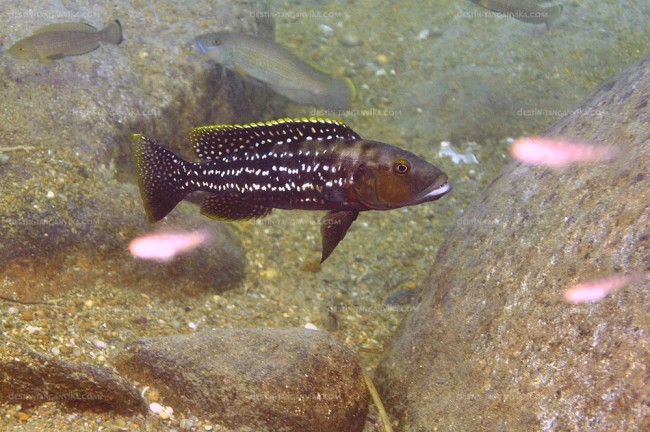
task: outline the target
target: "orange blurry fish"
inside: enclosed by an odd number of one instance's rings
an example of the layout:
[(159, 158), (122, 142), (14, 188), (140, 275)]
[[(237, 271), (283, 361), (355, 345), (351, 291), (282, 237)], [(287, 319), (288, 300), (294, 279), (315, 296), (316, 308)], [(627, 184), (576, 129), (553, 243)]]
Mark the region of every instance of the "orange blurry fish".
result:
[(599, 279), (595, 279), (572, 286), (563, 293), (564, 301), (574, 304), (599, 301), (620, 288), (627, 285), (640, 281), (643, 275), (639, 273), (627, 273), (625, 274), (617, 274), (607, 277)]
[(169, 262), (177, 256), (186, 253), (210, 242), (213, 238), (207, 230), (200, 230), (196, 231), (166, 231), (154, 233), (150, 233), (132, 240), (130, 244), (130, 251), (133, 256), (140, 259), (162, 262)]
[(559, 167), (569, 165), (574, 163), (597, 162), (608, 162), (614, 160), (618, 155), (618, 151), (612, 147), (570, 141), (562, 139), (554, 139), (538, 137), (524, 137), (515, 141), (511, 148), (511, 154), (517, 159), (528, 164), (555, 167)]

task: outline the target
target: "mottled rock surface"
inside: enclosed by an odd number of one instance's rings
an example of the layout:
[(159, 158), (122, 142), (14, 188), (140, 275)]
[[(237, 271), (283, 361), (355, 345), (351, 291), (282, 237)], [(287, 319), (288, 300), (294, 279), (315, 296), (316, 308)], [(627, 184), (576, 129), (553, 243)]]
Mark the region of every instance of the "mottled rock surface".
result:
[(376, 374), (376, 383), (390, 412), (402, 431), (459, 430), (588, 430), (593, 431), (650, 430), (650, 313), (650, 285), (647, 280), (627, 287), (596, 304), (571, 305), (562, 301), (562, 290), (580, 281), (617, 272), (650, 271), (650, 56), (599, 88), (580, 108), (581, 115), (561, 119), (546, 134), (617, 146), (622, 156), (609, 165), (583, 165), (555, 170), (511, 163), (476, 200), (452, 230), (440, 250), (418, 306), (403, 322)]
[[(96, 263), (118, 262), (112, 252), (124, 250), (134, 234), (145, 230), (144, 213), (137, 188), (126, 187), (122, 183), (135, 183), (135, 172), (131, 158), (132, 133), (143, 133), (190, 158), (194, 157), (188, 144), (187, 133), (192, 126), (257, 120), (270, 105), (258, 101), (267, 99), (267, 91), (243, 86), (241, 81), (225, 75), (195, 47), (192, 41), (196, 35), (227, 27), (268, 37), (273, 37), (273, 19), (258, 18), (253, 12), (264, 10), (264, 2), (197, 1), (190, 4), (162, 0), (154, 5), (135, 2), (126, 10), (74, 1), (54, 1), (27, 8), (22, 0), (3, 1), (6, 33), (3, 44), (7, 47), (47, 24), (64, 21), (80, 21), (99, 26), (118, 17), (123, 25), (124, 41), (119, 45), (107, 44), (90, 53), (49, 62), (18, 60), (3, 52), (0, 70), (2, 81), (3, 108), (0, 112), (0, 150), (4, 161), (0, 166), (0, 233), (0, 272), (10, 284), (20, 285), (22, 273), (32, 275), (32, 285), (47, 284), (53, 276), (65, 273), (71, 263), (82, 259)], [(223, 272), (224, 268), (213, 262), (204, 273), (196, 268), (199, 279)], [(236, 242), (225, 246), (234, 248), (233, 254), (224, 258), (224, 264), (241, 268), (242, 264), (232, 262), (240, 247)], [(22, 287), (5, 285), (3, 295), (19, 298)], [(209, 283), (213, 287), (222, 288), (238, 279), (217, 278)], [(54, 295), (72, 284), (61, 283), (48, 290)], [(172, 24), (161, 25), (162, 14), (176, 17)], [(124, 275), (129, 269), (112, 268), (115, 273)]]
[[(435, 142), (442, 140), (460, 141), (469, 140), (480, 142), (544, 130), (569, 112), (599, 85), (645, 54), (649, 42), (647, 17), (650, 12), (650, 3), (644, 0), (631, 0), (624, 3), (592, 2), (548, 2), (564, 4), (562, 14), (548, 31), (543, 24), (530, 24), (489, 11), (469, 1), (437, 1), (435, 7), (415, 9), (432, 16), (431, 22), (440, 32), (431, 31), (428, 37), (419, 40), (413, 33), (404, 32), (403, 37), (411, 40), (409, 48), (404, 50), (406, 57), (413, 49), (417, 53), (408, 71), (398, 68), (394, 85), (399, 87), (394, 100), (395, 107), (402, 110), (401, 128), (416, 136), (428, 137)], [(396, 7), (405, 8), (401, 2)]]
[(327, 333), (303, 329), (256, 328), (252, 329), (223, 329), (178, 336), (144, 339), (130, 343), (114, 362), (122, 373), (140, 382), (158, 389), (165, 403), (173, 407), (175, 413), (187, 410), (193, 414), (204, 416), (236, 430), (314, 432), (362, 431), (368, 408), (369, 395), (355, 354)]
[(71, 409), (80, 410), (109, 411), (125, 415), (143, 414), (147, 412), (147, 404), (133, 384), (110, 369), (89, 365), (79, 365), (54, 359), (29, 351), (14, 349), (4, 352), (0, 359), (0, 403), (19, 404), (24, 407), (39, 405), (46, 402), (54, 402), (62, 404)]

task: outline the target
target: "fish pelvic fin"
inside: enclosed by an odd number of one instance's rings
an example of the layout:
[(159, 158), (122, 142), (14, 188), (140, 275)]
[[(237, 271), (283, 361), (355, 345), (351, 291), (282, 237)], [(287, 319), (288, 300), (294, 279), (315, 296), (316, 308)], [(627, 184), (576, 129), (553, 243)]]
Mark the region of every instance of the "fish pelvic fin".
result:
[(550, 28), (553, 23), (561, 14), (563, 10), (563, 6), (561, 5), (554, 5), (556, 6), (551, 6), (545, 9), (545, 11), (547, 14), (547, 18), (545, 22), (547, 29), (551, 29)]
[(194, 190), (189, 188), (188, 174), (191, 162), (186, 161), (160, 146), (142, 134), (134, 134), (133, 158), (136, 167), (140, 192), (146, 214), (149, 221), (154, 222), (161, 220), (189, 193)]
[(123, 40), (122, 26), (119, 20), (116, 19), (101, 30), (102, 36), (102, 41), (113, 44), (120, 44)]
[(322, 251), (321, 264), (329, 257), (336, 247), (345, 236), (350, 226), (356, 219), (359, 212), (354, 210), (345, 210), (341, 211), (333, 211), (324, 216), (321, 222)]

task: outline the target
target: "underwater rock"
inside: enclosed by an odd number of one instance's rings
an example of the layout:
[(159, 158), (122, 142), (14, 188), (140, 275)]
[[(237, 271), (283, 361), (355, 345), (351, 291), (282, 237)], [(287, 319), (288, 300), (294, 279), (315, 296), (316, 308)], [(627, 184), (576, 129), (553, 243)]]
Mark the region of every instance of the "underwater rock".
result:
[(279, 431), (362, 431), (368, 409), (369, 395), (355, 354), (327, 333), (313, 330), (293, 329), (256, 328), (252, 329), (220, 329), (185, 335), (143, 339), (130, 343), (115, 359), (116, 368), (124, 374), (158, 390), (166, 405), (170, 405), (176, 413), (186, 410), (237, 430)]
[(595, 91), (578, 110), (584, 115), (565, 117), (547, 131), (546, 135), (615, 146), (621, 157), (607, 164), (584, 164), (561, 169), (533, 167), (517, 161), (510, 163), (461, 217), (470, 223), (456, 223), (441, 247), (418, 306), (405, 318), (376, 372), (375, 381), (385, 404), (402, 431), (440, 430), (650, 430), (650, 389), (647, 370), (650, 351), (648, 308), (650, 288), (648, 280), (627, 286), (597, 303), (574, 305), (562, 301), (563, 290), (577, 283), (607, 274), (650, 270), (650, 120), (650, 55)]
[[(94, 284), (97, 279), (110, 280), (114, 286), (136, 287), (139, 291), (164, 299), (180, 298), (208, 291), (221, 292), (237, 285), (244, 277), (244, 254), (240, 240), (226, 224), (213, 221), (201, 216), (196, 206), (185, 202), (163, 221), (153, 225), (146, 222), (137, 186), (106, 178), (103, 183), (115, 196), (108, 197), (103, 194), (83, 204), (81, 195), (74, 199), (79, 208), (71, 208), (64, 218), (54, 219), (50, 225), (39, 225), (42, 229), (34, 230), (18, 225), (4, 227), (3, 235), (10, 244), (1, 244), (0, 248), (8, 254), (2, 257), (10, 258), (14, 252), (30, 253), (27, 257), (17, 257), (1, 270), (7, 283), (0, 286), (0, 297), (25, 302), (38, 302), (61, 295), (68, 289), (84, 284)], [(210, 244), (165, 263), (152, 262), (135, 259), (129, 252), (129, 241), (148, 232), (180, 229), (209, 231), (213, 240)]]
[[(108, 45), (86, 54), (47, 62), (25, 61), (4, 55), (0, 66), (3, 88), (3, 108), (0, 112), (0, 140), (5, 158), (0, 166), (2, 185), (0, 197), (0, 276), (5, 280), (0, 296), (37, 302), (39, 295), (21, 299), (20, 292), (46, 291), (55, 296), (76, 283), (49, 283), (53, 278), (68, 274), (76, 262), (88, 261), (98, 268), (111, 264), (113, 274), (125, 276), (132, 259), (126, 254), (122, 263), (116, 262), (115, 254), (127, 249), (132, 234), (146, 230), (145, 215), (137, 188), (128, 188), (137, 181), (131, 151), (133, 133), (146, 133), (186, 155), (191, 154), (187, 133), (191, 127), (207, 124), (258, 121), (271, 105), (267, 102), (268, 90), (249, 88), (243, 90), (239, 84), (202, 56), (191, 40), (199, 34), (226, 27), (248, 33), (272, 36), (273, 19), (252, 12), (266, 9), (263, 1), (240, 2), (200, 0), (189, 6), (174, 1), (163, 0), (155, 8), (131, 8), (119, 17), (111, 6), (75, 6), (74, 16), (96, 26), (103, 25), (99, 16), (119, 18), (123, 26), (124, 44)], [(25, 19), (24, 7), (6, 4), (7, 24), (17, 40), (69, 12), (69, 5), (54, 1), (39, 6), (37, 20)], [(211, 274), (221, 274), (220, 254), (211, 254)], [(221, 232), (227, 230), (220, 223), (202, 218)], [(222, 277), (209, 282), (222, 291)], [(233, 264), (232, 258), (241, 253), (235, 250), (223, 265)], [(234, 269), (243, 267), (241, 263), (234, 263)], [(186, 217), (176, 217), (181, 225)]]
[[(643, 56), (647, 51), (648, 41), (646, 19), (649, 10), (639, 2), (633, 7), (616, 10), (606, 3), (593, 3), (588, 12), (569, 2), (552, 1), (544, 2), (544, 7), (563, 4), (565, 9), (549, 31), (543, 25), (521, 22), (514, 18), (483, 10), (468, 1), (448, 1), (440, 3), (452, 6), (426, 9), (422, 12), (434, 14), (433, 21), (444, 31), (436, 40), (426, 39), (414, 42), (416, 66), (411, 75), (405, 77), (406, 71), (397, 69), (398, 77), (388, 88), (396, 110), (402, 109), (402, 116), (394, 121), (400, 130), (435, 143), (442, 141), (461, 142), (470, 141), (483, 142), (534, 133), (541, 133), (579, 104), (600, 84)], [(530, 5), (540, 1), (499, 0), (499, 7)], [(603, 25), (591, 25), (576, 17), (581, 13), (600, 21)], [(619, 32), (604, 29), (614, 22), (621, 27)], [(409, 8), (408, 4), (400, 2), (399, 8)], [(579, 51), (569, 47), (583, 47)]]
[(31, 351), (13, 348), (5, 350), (0, 358), (0, 403), (19, 404), (23, 407), (31, 407), (47, 402), (55, 402), (63, 404), (70, 409), (79, 410), (108, 411), (124, 415), (145, 414), (148, 409), (147, 404), (133, 384), (110, 369), (86, 364), (79, 365), (49, 358)]

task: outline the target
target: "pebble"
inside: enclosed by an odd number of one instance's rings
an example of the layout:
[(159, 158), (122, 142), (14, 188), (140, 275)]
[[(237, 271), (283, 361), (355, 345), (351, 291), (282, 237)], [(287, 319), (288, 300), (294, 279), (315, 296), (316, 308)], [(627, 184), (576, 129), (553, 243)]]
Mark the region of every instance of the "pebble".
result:
[(388, 62), (388, 58), (387, 56), (383, 54), (380, 54), (376, 56), (376, 60), (381, 64), (385, 64)]
[(317, 25), (320, 32), (323, 36), (330, 37), (334, 32), (333, 28), (328, 25), (321, 23)]
[(107, 346), (106, 342), (103, 341), (99, 339), (93, 338), (91, 341), (94, 346), (101, 349), (105, 349)]
[(52, 354), (56, 356), (60, 355), (61, 353), (60, 349), (57, 347), (53, 347), (51, 350)]
[(10, 158), (7, 154), (0, 153), (0, 164), (3, 164), (8, 162)]
[(34, 319), (34, 315), (33, 312), (29, 311), (23, 311), (20, 315), (20, 319), (24, 321), (31, 321)]
[(357, 35), (351, 34), (345, 34), (340, 40), (341, 44), (347, 47), (352, 47), (357, 46), (361, 44), (361, 40)]
[(17, 416), (20, 421), (27, 421), (30, 417), (31, 416), (27, 413), (20, 411)]

